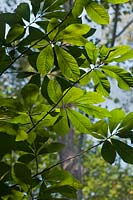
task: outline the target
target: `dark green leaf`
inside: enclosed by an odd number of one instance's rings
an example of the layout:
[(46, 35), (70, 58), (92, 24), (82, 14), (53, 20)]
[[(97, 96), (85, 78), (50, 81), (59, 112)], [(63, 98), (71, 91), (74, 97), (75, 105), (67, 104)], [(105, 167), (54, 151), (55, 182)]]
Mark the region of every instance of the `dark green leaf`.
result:
[(23, 163), (29, 164), (27, 163), (31, 162), (34, 158), (35, 160), (35, 156), (32, 154), (25, 154), (21, 156), (20, 156), (18, 160), (19, 161)]
[(24, 26), (20, 25), (21, 24), (17, 24), (13, 26), (12, 26), (7, 35), (6, 39), (6, 43), (10, 43), (16, 40), (22, 36), (23, 36), (24, 30), (25, 32)]
[(30, 21), (30, 11), (29, 4), (27, 3), (20, 3), (16, 9), (17, 10), (15, 10), (17, 14), (23, 18), (28, 21)]
[(109, 162), (110, 164), (114, 163), (116, 157), (116, 153), (114, 148), (112, 144), (108, 141), (105, 141), (102, 147), (101, 151), (102, 157), (103, 157), (105, 161)]
[(0, 73), (3, 73), (7, 68), (10, 64), (11, 63), (11, 59), (7, 54), (6, 56), (5, 49), (4, 48), (0, 48), (0, 53), (1, 57), (0, 62)]
[(133, 164), (133, 147), (130, 146), (118, 140), (114, 139), (111, 140), (116, 151), (122, 159), (124, 161), (128, 163)]
[(0, 162), (0, 182), (3, 178), (4, 180), (4, 177), (8, 174), (10, 170), (10, 166), (7, 164), (3, 162)]

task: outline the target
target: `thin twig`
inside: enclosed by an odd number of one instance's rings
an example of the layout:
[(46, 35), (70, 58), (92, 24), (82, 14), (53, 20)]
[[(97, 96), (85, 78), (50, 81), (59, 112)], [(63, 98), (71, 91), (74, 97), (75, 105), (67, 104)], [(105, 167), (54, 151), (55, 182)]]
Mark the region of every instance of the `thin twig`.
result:
[(133, 23), (133, 19), (126, 24), (128, 25), (125, 25), (121, 31), (115, 36), (118, 37), (122, 34), (123, 34), (124, 31)]

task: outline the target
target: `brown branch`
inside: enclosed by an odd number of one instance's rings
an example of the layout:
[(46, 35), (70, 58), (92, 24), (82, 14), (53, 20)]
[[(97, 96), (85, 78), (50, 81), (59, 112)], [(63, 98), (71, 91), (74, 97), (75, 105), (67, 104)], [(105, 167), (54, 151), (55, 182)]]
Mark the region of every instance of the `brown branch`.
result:
[(115, 43), (116, 35), (118, 22), (119, 10), (119, 6), (117, 3), (115, 6), (115, 10), (114, 23), (113, 31), (112, 36), (111, 42), (110, 46), (113, 47)]
[(127, 28), (133, 23), (133, 19), (127, 23), (123, 28), (115, 37), (119, 37), (122, 33), (123, 35), (124, 30), (125, 32)]

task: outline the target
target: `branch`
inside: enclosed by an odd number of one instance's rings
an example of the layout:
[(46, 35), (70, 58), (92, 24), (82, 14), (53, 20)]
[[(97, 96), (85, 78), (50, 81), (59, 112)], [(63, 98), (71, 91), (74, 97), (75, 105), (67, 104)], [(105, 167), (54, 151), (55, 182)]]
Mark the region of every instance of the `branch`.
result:
[(37, 125), (51, 113), (61, 101), (68, 92), (82, 79), (94, 69), (89, 69), (91, 70), (87, 72), (76, 81), (71, 85), (72, 86), (68, 88), (68, 89), (61, 97), (57, 102), (55, 105), (54, 103), (54, 105), (45, 115), (32, 126), (27, 132), (28, 133), (32, 131)]
[[(4, 69), (5, 70), (1, 72), (0, 75), (0, 76), (9, 68), (20, 58), (29, 50), (30, 50), (30, 47), (31, 49), (34, 45), (39, 44), (37, 43), (44, 39), (48, 37), (48, 35), (52, 33), (56, 28), (60, 27), (69, 16), (71, 14), (71, 10), (73, 9), (71, 9), (62, 21), (57, 25), (50, 31), (46, 34), (43, 36), (33, 44), (31, 45), (23, 51), (22, 52), (20, 55), (13, 59), (9, 65)], [(43, 47), (46, 48), (46, 47), (47, 46)]]
[(115, 6), (115, 10), (114, 23), (113, 31), (112, 38), (110, 46), (113, 47), (115, 43), (116, 36), (117, 28), (118, 21), (119, 11), (119, 6), (117, 3)]
[(53, 165), (47, 168), (46, 168), (40, 172), (35, 174), (35, 175), (32, 176), (32, 178), (33, 178), (44, 173), (44, 172), (48, 171), (61, 164), (67, 161), (73, 160), (74, 159), (78, 157), (91, 150), (96, 147), (97, 147), (103, 143), (104, 143), (104, 139), (103, 141), (101, 141), (97, 144), (91, 147), (86, 150), (84, 150), (75, 155), (60, 161)]
[(133, 23), (133, 19), (127, 23), (128, 24), (123, 27), (123, 29), (114, 37), (118, 37), (122, 34), (123, 34), (124, 31)]

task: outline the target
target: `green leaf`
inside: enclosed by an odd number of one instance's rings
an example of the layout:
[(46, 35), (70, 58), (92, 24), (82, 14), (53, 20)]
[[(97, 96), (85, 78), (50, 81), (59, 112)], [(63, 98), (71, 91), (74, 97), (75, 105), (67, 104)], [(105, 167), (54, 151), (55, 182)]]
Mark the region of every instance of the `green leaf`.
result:
[(60, 112), (59, 119), (56, 123), (53, 128), (54, 128), (55, 132), (56, 132), (61, 135), (64, 135), (68, 133), (69, 132), (69, 128), (67, 115), (65, 110), (61, 109)]
[(88, 56), (93, 64), (96, 64), (96, 62), (98, 55), (98, 50), (95, 45), (91, 42), (87, 42), (87, 44), (85, 46), (86, 51)]
[(53, 49), (51, 45), (49, 45), (43, 49), (38, 56), (37, 61), (37, 68), (40, 73), (44, 75), (46, 75), (52, 68), (54, 64), (54, 56)]
[(126, 53), (122, 55), (117, 58), (114, 58), (114, 61), (118, 62), (122, 62), (130, 59), (133, 59), (133, 49), (130, 50), (126, 52)]
[(56, 46), (55, 49), (56, 54), (59, 67), (60, 67), (62, 74), (70, 80), (74, 81), (78, 80), (79, 76), (80, 76), (80, 72), (77, 62), (74, 57), (65, 50), (61, 48)]
[(40, 6), (41, 0), (30, 0), (32, 6), (32, 10), (35, 16), (36, 16), (39, 10)]
[(17, 135), (18, 127), (18, 125), (10, 123), (6, 121), (2, 121), (1, 119), (0, 124), (0, 132), (2, 132), (6, 133), (10, 135), (15, 135), (13, 136)]
[(62, 97), (62, 93), (60, 85), (56, 80), (50, 80), (48, 84), (48, 94), (51, 100), (55, 103), (57, 103), (60, 98)]
[(82, 104), (82, 102), (78, 104), (76, 104), (80, 110), (84, 111), (86, 114), (90, 115), (95, 118), (106, 118), (111, 116), (108, 110), (105, 108), (100, 107), (87, 104)]
[(76, 129), (77, 130), (81, 132), (82, 133), (90, 133), (90, 129), (92, 125), (91, 124), (90, 120), (86, 117), (80, 113), (74, 110), (68, 108), (67, 111), (68, 116), (71, 121), (73, 125)]
[(81, 0), (83, 1), (79, 0), (75, 0), (74, 5), (72, 11), (72, 15), (73, 13), (74, 18), (76, 18), (82, 13), (83, 9), (84, 5), (85, 7), (86, 0)]
[(91, 135), (98, 139), (103, 139), (107, 138), (108, 132), (108, 125), (105, 120), (101, 120), (97, 121), (94, 125), (93, 123), (91, 130)]
[(31, 171), (24, 163), (18, 162), (13, 166), (12, 172), (12, 176), (15, 181), (19, 184), (24, 183), (30, 185), (32, 180), (31, 175)]
[(120, 4), (125, 3), (130, 1), (128, 0), (107, 0), (107, 2), (114, 4)]
[(17, 7), (15, 11), (16, 11), (17, 14), (23, 18), (28, 21), (30, 21), (30, 11), (29, 4), (27, 3), (20, 3)]
[(23, 141), (27, 139), (28, 139), (28, 135), (25, 131), (20, 129), (18, 132), (16, 137), (16, 141)]
[(133, 147), (130, 146), (120, 141), (115, 139), (111, 139), (113, 145), (116, 151), (122, 159), (124, 161), (127, 163), (133, 164)]
[[(73, 103), (77, 102), (75, 101), (77, 100), (81, 97), (82, 97), (85, 91), (79, 88), (73, 87), (68, 91), (70, 92), (67, 92), (68, 93), (64, 96), (63, 100), (64, 104)], [(64, 92), (65, 94), (67, 90)]]
[[(48, 36), (50, 38), (50, 40), (52, 40), (53, 41), (57, 34), (58, 33), (58, 28), (56, 26), (58, 25), (58, 20), (56, 18), (53, 18), (50, 20), (47, 28), (47, 33), (51, 32)], [(52, 32), (51, 32), (52, 31)]]
[(38, 95), (39, 89), (37, 85), (33, 84), (28, 84), (24, 86), (21, 91), (21, 94), (23, 98), (24, 102), (26, 106), (30, 106), (30, 107), (36, 102)]
[(113, 78), (114, 78), (118, 81), (118, 85), (121, 89), (128, 90), (126, 91), (130, 90), (130, 87), (133, 87), (133, 78), (132, 76), (128, 71), (117, 66), (103, 66), (101, 67), (102, 69), (105, 73)]
[(110, 92), (110, 84), (106, 77), (102, 72), (98, 70), (95, 70), (91, 72), (92, 76), (93, 76), (93, 80), (95, 84), (95, 90), (99, 93), (105, 96), (108, 96)]
[[(42, 40), (38, 42), (38, 40), (36, 40), (32, 42), (31, 43), (32, 48), (36, 48), (34, 49), (38, 48), (36, 49), (42, 48), (46, 48), (49, 44), (50, 43), (46, 40), (42, 39)], [(35, 44), (35, 45), (34, 46), (34, 44)]]
[(10, 56), (6, 55), (5, 49), (4, 48), (0, 48), (0, 53), (1, 57), (0, 62), (0, 73), (3, 73), (7, 68), (7, 66), (8, 68), (11, 62), (11, 60)]
[(93, 2), (89, 3), (86, 7), (86, 11), (90, 18), (95, 22), (99, 24), (108, 24), (109, 22), (109, 16), (107, 12), (103, 6), (99, 4), (96, 3), (96, 2)]
[(45, 148), (46, 148), (48, 153), (59, 152), (64, 148), (64, 144), (59, 143), (55, 142), (47, 145), (46, 146)]
[(0, 162), (0, 182), (3, 178), (4, 180), (4, 177), (8, 174), (10, 170), (10, 166), (7, 164), (3, 162)]
[(108, 141), (106, 140), (103, 145), (101, 150), (101, 154), (105, 161), (109, 162), (110, 164), (114, 163), (116, 157), (116, 153), (114, 148), (112, 144)]
[(121, 109), (117, 108), (118, 109), (114, 109), (110, 112), (111, 116), (109, 119), (109, 128), (111, 133), (114, 131), (112, 130), (116, 130), (114, 129), (118, 126), (119, 122), (120, 124), (121, 122), (125, 116), (125, 112)]
[(131, 138), (131, 142), (133, 139), (133, 112), (130, 112), (122, 121), (119, 127), (118, 134), (119, 137), (126, 138)]
[(16, 25), (12, 26), (7, 35), (6, 39), (6, 43), (10, 43), (16, 40), (23, 35), (24, 31), (25, 31), (24, 26), (23, 26), (19, 24), (14, 24)]
[(5, 37), (5, 30), (6, 26), (5, 28), (5, 23), (0, 21), (0, 34), (1, 32), (0, 37), (0, 45), (2, 45), (4, 41)]
[(35, 156), (32, 154), (23, 154), (25, 155), (20, 156), (18, 160), (20, 162), (28, 164), (30, 162), (35, 159)]

